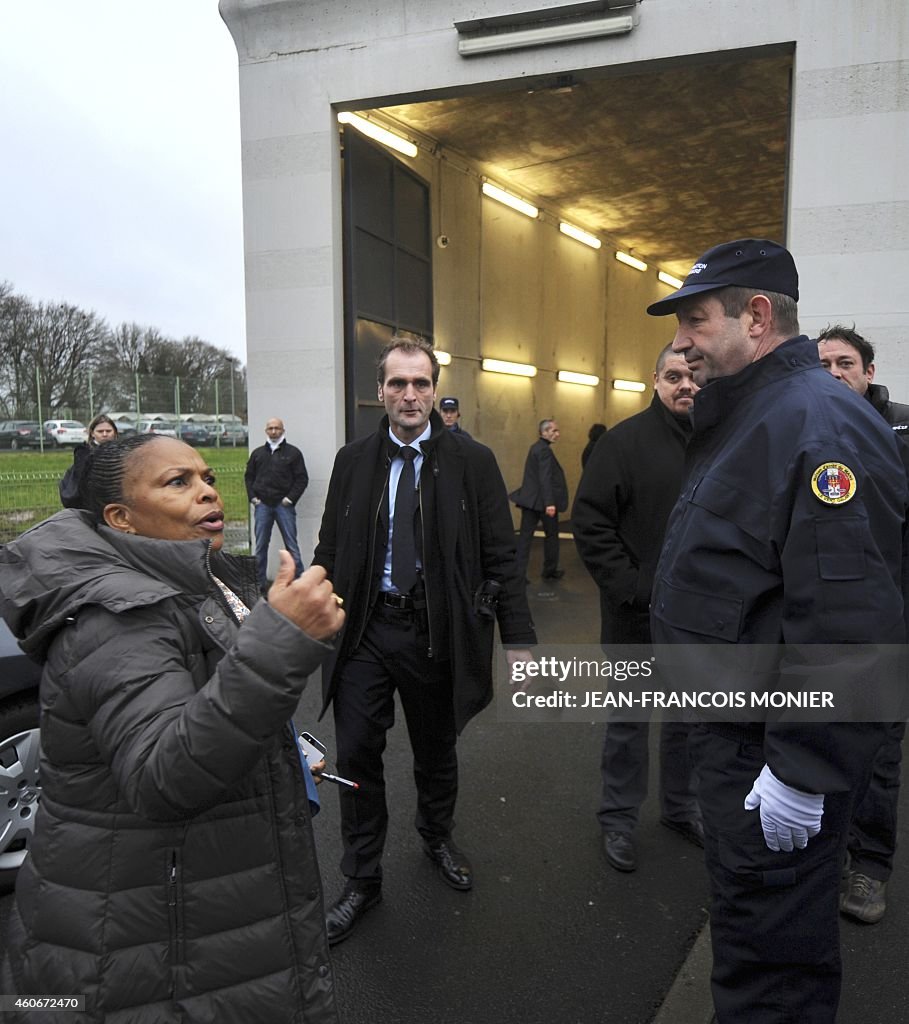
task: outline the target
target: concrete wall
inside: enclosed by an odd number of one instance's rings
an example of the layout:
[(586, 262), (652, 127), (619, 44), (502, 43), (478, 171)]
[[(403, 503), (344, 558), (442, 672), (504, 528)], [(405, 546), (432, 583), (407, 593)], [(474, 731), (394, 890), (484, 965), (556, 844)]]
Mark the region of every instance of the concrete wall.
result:
[[(381, 5), (363, 0), (221, 0), (220, 9), (238, 45), (242, 115), (250, 409), (253, 428), (272, 414), (284, 416), (290, 438), (303, 444), (313, 481), (301, 507), (301, 547), (314, 539), (334, 450), (343, 442), (340, 172), (333, 104), (359, 109), (497, 82), (613, 64), (643, 66), (654, 59), (796, 42), (788, 240), (801, 270), (803, 328), (811, 331), (833, 319), (855, 321), (879, 348), (878, 375), (898, 399), (909, 400), (909, 301), (909, 174), (909, 4), (894, 0), (645, 0), (635, 32), (597, 45), (566, 44), (466, 60), (458, 57), (454, 21), (538, 8), (540, 0), (389, 0)], [(657, 285), (599, 255), (587, 256), (548, 224), (516, 223), (510, 211), (491, 213), (472, 199), (473, 178), (421, 155), (416, 169), (443, 187), (434, 217), (454, 242), (435, 254), (437, 343), (461, 354), (513, 356), (551, 370), (578, 359), (605, 378), (627, 376), (648, 380), (654, 356), (668, 336), (669, 324), (640, 316)], [(548, 372), (530, 382), (484, 376), (468, 358), (444, 371), (442, 390), (476, 398), (463, 409), (465, 424), (499, 451), (507, 481), (514, 483), (536, 419), (555, 414), (563, 425), (562, 460), (570, 470), (593, 419), (612, 422), (640, 409), (649, 400), (557, 384)]]

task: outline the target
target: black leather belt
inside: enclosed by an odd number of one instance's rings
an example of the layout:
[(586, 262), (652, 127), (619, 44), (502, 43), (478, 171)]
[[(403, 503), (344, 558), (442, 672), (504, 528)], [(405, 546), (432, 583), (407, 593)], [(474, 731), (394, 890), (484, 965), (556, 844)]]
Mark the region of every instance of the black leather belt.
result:
[(379, 592), (379, 603), (387, 607), (399, 610), (414, 610), (415, 606), (414, 598), (408, 595), (392, 592)]

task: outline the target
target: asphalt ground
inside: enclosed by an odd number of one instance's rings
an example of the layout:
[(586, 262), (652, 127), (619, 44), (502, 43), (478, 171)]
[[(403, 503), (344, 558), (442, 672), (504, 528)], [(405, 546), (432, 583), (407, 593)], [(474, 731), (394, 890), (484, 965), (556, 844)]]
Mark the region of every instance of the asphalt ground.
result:
[[(603, 862), (597, 819), (602, 723), (500, 723), (492, 706), (468, 724), (459, 744), (461, 779), (455, 840), (470, 855), (475, 873), (475, 889), (465, 894), (446, 888), (422, 849), (412, 823), (415, 806), (409, 747), (402, 714), (389, 736), (386, 769), (391, 820), (384, 864), (383, 903), (369, 911), (353, 934), (332, 951), (343, 1024), (512, 1024), (644, 1024), (653, 1020), (706, 920), (706, 888), (701, 851), (659, 825), (656, 800), (648, 797), (638, 831), (639, 867), (635, 874), (619, 874)], [(540, 642), (595, 643), (600, 633), (597, 591), (567, 541), (562, 541), (564, 580), (540, 581), (540, 541), (532, 552), (529, 594)], [(341, 892), (336, 796), (328, 792), (316, 824), (327, 903)], [(327, 719), (310, 728), (333, 749), (332, 725)], [(317, 707), (315, 691), (304, 698), (303, 709)]]
[[(442, 884), (413, 827), (414, 793), (404, 716), (390, 733), (386, 762), (390, 816), (382, 903), (369, 911), (353, 934), (332, 951), (342, 1024), (710, 1024), (707, 888), (700, 851), (660, 826), (654, 793), (644, 804), (637, 834), (639, 870), (621, 875), (602, 861), (597, 811), (602, 723), (500, 723), (492, 706), (467, 727), (459, 745), (461, 783), (455, 839), (472, 858), (476, 879), (472, 892), (458, 893)], [(909, 872), (898, 857), (885, 919), (873, 928), (842, 921), (844, 982), (839, 1024), (890, 1024), (909, 1020), (909, 989), (903, 980), (909, 944)], [(565, 579), (544, 585), (539, 579), (539, 541), (531, 555), (533, 585), (528, 589), (540, 642), (595, 643), (599, 627), (598, 594), (568, 541), (561, 542)], [(315, 821), (327, 903), (342, 890), (336, 791), (322, 784), (323, 810)], [(297, 722), (334, 748), (331, 718), (315, 723), (320, 698), (315, 679), (302, 702)], [(10, 897), (0, 900), (0, 943), (9, 905)], [(904, 805), (900, 834), (905, 850), (909, 811)]]

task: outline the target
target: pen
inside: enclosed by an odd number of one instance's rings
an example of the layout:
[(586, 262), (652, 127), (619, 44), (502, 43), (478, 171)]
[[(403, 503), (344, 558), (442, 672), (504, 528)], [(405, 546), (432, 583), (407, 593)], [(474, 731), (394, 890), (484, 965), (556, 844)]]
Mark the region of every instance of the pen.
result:
[(315, 776), (315, 777), (329, 781), (339, 785), (346, 786), (355, 789), (359, 789), (359, 783), (328, 773), (322, 772)]

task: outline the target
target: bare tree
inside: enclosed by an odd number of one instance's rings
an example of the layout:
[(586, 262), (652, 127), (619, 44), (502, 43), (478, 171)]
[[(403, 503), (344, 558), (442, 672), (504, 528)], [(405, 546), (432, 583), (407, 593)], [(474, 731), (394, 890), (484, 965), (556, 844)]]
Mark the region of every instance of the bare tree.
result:
[[(0, 282), (0, 414), (7, 418), (49, 416), (58, 413), (88, 417), (99, 409), (153, 409), (157, 411), (206, 410), (212, 406), (213, 387), (233, 388), (245, 397), (245, 374), (230, 353), (192, 335), (178, 341), (163, 335), (157, 328), (124, 322), (113, 330), (94, 311), (85, 311), (67, 302), (37, 303), (15, 293), (9, 282)], [(40, 378), (40, 410), (37, 382)]]

